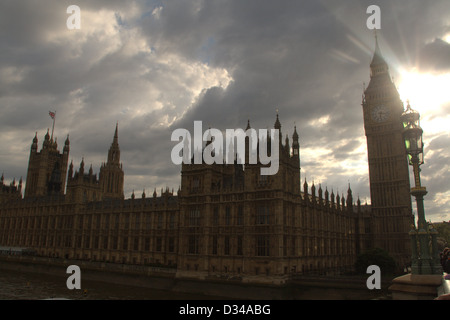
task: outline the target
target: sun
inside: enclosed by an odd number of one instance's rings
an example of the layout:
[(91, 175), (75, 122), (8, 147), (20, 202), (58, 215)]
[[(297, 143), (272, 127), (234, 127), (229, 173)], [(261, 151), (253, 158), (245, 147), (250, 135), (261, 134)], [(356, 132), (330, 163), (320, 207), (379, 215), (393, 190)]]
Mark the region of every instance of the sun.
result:
[(441, 73), (437, 74), (431, 73), (421, 73), (414, 69), (410, 70), (404, 70), (400, 72), (400, 81), (397, 85), (401, 100), (405, 102), (409, 100), (412, 108), (418, 111), (421, 116), (421, 125), (425, 132), (429, 134), (436, 134), (448, 131), (448, 123), (450, 116), (445, 112), (444, 107), (450, 105), (450, 92), (449, 88), (450, 80), (450, 73)]

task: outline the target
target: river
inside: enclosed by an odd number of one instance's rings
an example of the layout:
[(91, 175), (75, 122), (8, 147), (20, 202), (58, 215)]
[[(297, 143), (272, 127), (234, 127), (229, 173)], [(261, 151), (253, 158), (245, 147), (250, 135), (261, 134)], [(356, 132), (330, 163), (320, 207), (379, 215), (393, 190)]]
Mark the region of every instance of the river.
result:
[(120, 285), (115, 284), (81, 279), (81, 290), (75, 289), (69, 290), (66, 285), (67, 278), (34, 273), (17, 272), (8, 270), (0, 269), (0, 300), (35, 300), (52, 298), (77, 300), (81, 299), (86, 300), (201, 300), (218, 299), (214, 297), (192, 294), (179, 293), (154, 289)]

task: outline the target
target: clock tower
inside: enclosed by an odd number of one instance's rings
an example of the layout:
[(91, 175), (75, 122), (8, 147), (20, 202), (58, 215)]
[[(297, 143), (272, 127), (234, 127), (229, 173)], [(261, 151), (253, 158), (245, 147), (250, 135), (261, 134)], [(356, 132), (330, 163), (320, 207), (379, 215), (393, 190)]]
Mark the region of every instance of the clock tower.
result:
[(362, 105), (363, 109), (364, 125), (367, 142), (371, 203), (370, 236), (370, 246), (384, 249), (395, 259), (399, 267), (403, 267), (411, 261), (411, 243), (408, 233), (413, 222), (410, 191), (409, 172), (404, 142), (402, 136), (402, 128), (401, 115), (404, 110), (402, 101), (389, 73), (388, 65), (382, 55), (376, 37), (375, 52), (370, 67), (370, 82), (364, 92)]

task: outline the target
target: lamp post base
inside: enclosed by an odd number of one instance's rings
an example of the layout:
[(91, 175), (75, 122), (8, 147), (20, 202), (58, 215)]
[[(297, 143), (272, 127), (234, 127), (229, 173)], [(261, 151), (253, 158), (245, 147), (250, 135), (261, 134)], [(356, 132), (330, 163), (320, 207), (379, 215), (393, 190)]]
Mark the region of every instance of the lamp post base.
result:
[(445, 280), (443, 275), (422, 275), (406, 274), (392, 280), (392, 285), (388, 288), (392, 295), (393, 300), (432, 300), (443, 294), (450, 293), (450, 280)]

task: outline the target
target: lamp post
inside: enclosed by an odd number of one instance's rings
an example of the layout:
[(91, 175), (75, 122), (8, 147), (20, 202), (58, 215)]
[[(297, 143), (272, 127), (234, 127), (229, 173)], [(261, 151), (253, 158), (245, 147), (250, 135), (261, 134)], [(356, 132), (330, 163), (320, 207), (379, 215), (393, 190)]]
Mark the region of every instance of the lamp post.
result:
[(426, 188), (421, 185), (420, 176), (420, 165), (424, 164), (423, 157), (423, 144), (422, 137), (423, 131), (420, 125), (420, 117), (419, 113), (411, 108), (408, 101), (407, 108), (401, 117), (403, 124), (403, 140), (404, 138), (409, 163), (413, 168), (415, 185), (411, 189), (411, 194), (415, 197), (417, 206), (418, 220), (417, 230), (413, 224), (412, 229), (409, 233), (411, 237), (412, 253), (412, 267), (411, 265), (412, 274), (442, 274), (442, 271), (437, 252), (436, 243), (436, 232), (433, 228), (429, 228), (429, 226), (425, 219), (425, 215), (423, 198), (427, 193)]

